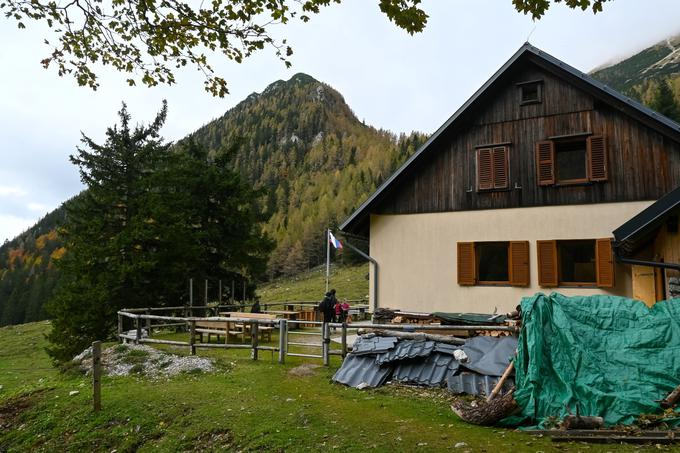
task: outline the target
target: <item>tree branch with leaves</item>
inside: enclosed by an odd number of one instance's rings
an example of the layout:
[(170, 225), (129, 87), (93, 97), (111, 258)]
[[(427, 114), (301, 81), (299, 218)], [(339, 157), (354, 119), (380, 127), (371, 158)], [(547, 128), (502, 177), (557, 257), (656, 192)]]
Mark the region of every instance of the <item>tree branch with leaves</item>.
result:
[[(293, 50), (285, 39), (276, 39), (270, 32), (273, 25), (289, 23), (293, 18), (308, 22), (312, 15), (333, 4), (339, 4), (342, 0), (204, 0), (197, 4), (178, 0), (0, 0), (0, 12), (23, 29), (29, 21), (43, 22), (52, 30), (55, 40), (44, 39), (51, 50), (41, 62), (45, 68), (56, 67), (60, 76), (69, 75), (74, 77), (79, 85), (97, 89), (99, 65), (110, 66), (124, 74), (129, 85), (143, 84), (149, 86), (176, 83), (175, 70), (191, 65), (204, 75), (206, 92), (221, 97), (228, 93), (227, 80), (216, 72), (211, 62), (216, 52), (239, 64), (258, 51), (268, 48), (288, 67)], [(427, 24), (428, 15), (421, 7), (421, 0), (377, 0), (379, 9), (398, 27), (410, 34), (421, 32)], [(537, 19), (544, 15), (551, 3), (564, 2), (568, 7), (601, 11), (604, 0), (511, 0), (516, 9)]]

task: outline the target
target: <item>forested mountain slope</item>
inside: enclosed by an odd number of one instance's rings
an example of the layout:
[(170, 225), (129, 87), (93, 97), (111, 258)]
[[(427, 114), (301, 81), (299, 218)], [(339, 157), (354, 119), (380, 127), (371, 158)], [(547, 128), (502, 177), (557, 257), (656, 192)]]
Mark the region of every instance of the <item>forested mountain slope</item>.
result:
[(339, 93), (329, 86), (305, 74), (297, 74), (287, 81), (276, 81), (259, 94), (253, 94), (222, 117), (201, 128), (190, 136), (216, 150), (238, 144), (236, 164), (241, 174), (246, 176), (256, 187), (262, 187), (266, 192), (265, 210), (272, 215), (264, 228), (278, 243), (271, 259), (269, 269), (270, 275), (294, 273), (325, 261), (324, 230), (340, 222), (410, 155), (415, 151), (426, 138), (423, 134), (398, 135), (368, 126), (359, 121)]
[(55, 263), (65, 252), (56, 229), (64, 221), (65, 211), (63, 205), (41, 219), (32, 227), (12, 240), (4, 243), (0, 248), (0, 326), (45, 319), (44, 304), (51, 295), (58, 279), (58, 272), (55, 268)]
[(621, 92), (645, 103), (649, 103), (660, 80), (667, 79), (673, 91), (676, 101), (680, 102), (680, 34), (656, 44), (622, 61), (610, 66), (597, 69), (591, 73), (593, 77)]

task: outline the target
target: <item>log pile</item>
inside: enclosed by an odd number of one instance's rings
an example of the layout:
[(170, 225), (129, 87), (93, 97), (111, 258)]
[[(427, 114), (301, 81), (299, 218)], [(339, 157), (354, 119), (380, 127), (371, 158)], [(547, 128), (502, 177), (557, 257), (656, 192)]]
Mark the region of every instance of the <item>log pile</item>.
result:
[(378, 308), (374, 311), (372, 319), (374, 324), (384, 324), (391, 323), (392, 319), (396, 316), (395, 310), (387, 308)]
[(357, 331), (358, 335), (363, 335), (372, 334), (377, 336), (390, 337), (395, 337), (399, 339), (408, 340), (437, 341), (435, 342), (457, 345), (461, 345), (465, 344), (465, 340), (460, 338), (446, 335), (429, 334), (417, 332), (408, 332), (398, 331), (367, 328), (362, 328)]

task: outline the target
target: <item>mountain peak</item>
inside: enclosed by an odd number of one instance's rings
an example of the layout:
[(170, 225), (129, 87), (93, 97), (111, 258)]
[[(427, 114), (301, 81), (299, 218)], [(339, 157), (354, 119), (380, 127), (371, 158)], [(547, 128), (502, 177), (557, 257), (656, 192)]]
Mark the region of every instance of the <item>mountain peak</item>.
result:
[(292, 76), (288, 81), (288, 83), (307, 84), (314, 83), (318, 83), (320, 82), (313, 77), (307, 74), (303, 73), (300, 72)]

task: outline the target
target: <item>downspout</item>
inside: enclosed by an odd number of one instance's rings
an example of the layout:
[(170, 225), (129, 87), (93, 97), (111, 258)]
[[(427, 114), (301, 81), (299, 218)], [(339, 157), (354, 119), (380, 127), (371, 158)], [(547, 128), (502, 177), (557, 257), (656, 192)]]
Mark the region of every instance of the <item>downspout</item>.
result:
[(373, 265), (373, 274), (374, 278), (373, 287), (372, 299), (373, 303), (373, 309), (374, 313), (378, 306), (378, 262), (373, 258), (356, 247), (347, 241), (346, 236), (345, 239), (344, 244), (368, 261)]

